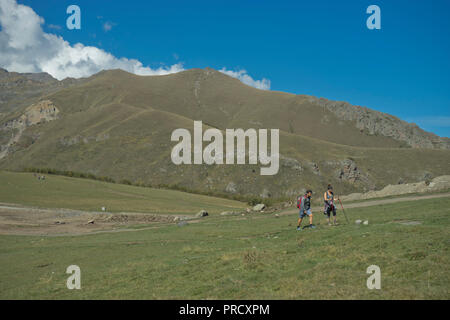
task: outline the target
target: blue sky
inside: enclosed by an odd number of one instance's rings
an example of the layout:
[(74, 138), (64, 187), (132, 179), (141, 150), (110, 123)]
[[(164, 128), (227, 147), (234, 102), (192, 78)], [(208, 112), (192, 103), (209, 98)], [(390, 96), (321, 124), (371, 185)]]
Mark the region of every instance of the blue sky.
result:
[[(211, 67), (216, 69), (245, 70), (255, 79), (268, 78), (271, 82), (271, 90), (311, 95), (345, 101), (395, 115), (442, 136), (450, 137), (450, 24), (450, 1), (397, 0), (381, 1), (348, 0), (344, 1), (285, 1), (241, 0), (214, 1), (142, 1), (70, 0), (22, 1), (18, 3), (32, 7), (37, 14), (45, 19), (44, 31), (59, 35), (72, 44), (79, 43), (100, 48), (118, 57), (134, 58), (153, 68), (182, 62), (185, 69)], [(81, 30), (67, 30), (66, 25), (66, 7), (76, 3), (81, 9)], [(381, 8), (381, 30), (369, 30), (366, 26), (366, 8), (373, 3)]]

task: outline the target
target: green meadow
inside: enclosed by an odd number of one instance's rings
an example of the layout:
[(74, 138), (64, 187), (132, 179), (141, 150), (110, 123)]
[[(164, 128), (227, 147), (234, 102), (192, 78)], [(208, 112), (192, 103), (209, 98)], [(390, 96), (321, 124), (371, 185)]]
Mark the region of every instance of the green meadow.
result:
[[(347, 225), (342, 216), (338, 227), (326, 226), (320, 212), (315, 215), (316, 229), (295, 230), (296, 215), (253, 214), (244, 216), (212, 216), (204, 218), (199, 222), (180, 226), (176, 224), (163, 224), (151, 229), (77, 236), (0, 236), (0, 299), (301, 299), (449, 299), (450, 277), (449, 271), (450, 225), (450, 197), (352, 209), (346, 210), (351, 223)], [(74, 264), (81, 268), (81, 290), (66, 289), (66, 267)], [(381, 268), (381, 290), (369, 290), (365, 284), (369, 275), (366, 271), (371, 264)], [(354, 225), (356, 219), (369, 220), (369, 225)], [(45, 204), (30, 200), (30, 204)]]
[(43, 208), (62, 208), (91, 211), (99, 211), (105, 206), (108, 212), (137, 212), (171, 214), (193, 214), (203, 209), (214, 215), (223, 211), (241, 210), (246, 207), (245, 203), (226, 199), (194, 194), (171, 190), (131, 186), (84, 179), (52, 175), (45, 175), (45, 180), (39, 180), (31, 173), (21, 173), (0, 171), (0, 202), (18, 204)]

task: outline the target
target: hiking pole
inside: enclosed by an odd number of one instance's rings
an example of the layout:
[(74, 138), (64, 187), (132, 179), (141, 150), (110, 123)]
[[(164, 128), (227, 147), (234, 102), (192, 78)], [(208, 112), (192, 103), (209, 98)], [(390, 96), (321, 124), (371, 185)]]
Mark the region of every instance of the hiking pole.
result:
[(344, 208), (340, 199), (339, 197), (338, 200), (340, 204), (344, 214), (345, 218), (347, 222), (348, 225), (349, 223), (349, 222), (346, 215)]

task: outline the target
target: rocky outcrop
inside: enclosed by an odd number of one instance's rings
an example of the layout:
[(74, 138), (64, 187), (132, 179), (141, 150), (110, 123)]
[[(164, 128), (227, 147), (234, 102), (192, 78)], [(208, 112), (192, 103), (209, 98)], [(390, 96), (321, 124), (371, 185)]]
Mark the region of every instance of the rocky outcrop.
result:
[(326, 109), (334, 113), (338, 118), (343, 120), (354, 121), (357, 128), (371, 135), (378, 135), (390, 137), (396, 140), (401, 141), (414, 148), (427, 148), (450, 149), (450, 139), (445, 137), (440, 137), (432, 133), (423, 130), (413, 123), (409, 123), (391, 115), (364, 107), (356, 106), (350, 104), (346, 102), (334, 101), (322, 98), (309, 97), (309, 101)]
[(280, 160), (280, 165), (283, 167), (292, 169), (300, 172), (304, 170), (303, 169), (300, 162), (297, 160), (296, 159), (287, 157), (280, 154), (279, 158)]
[(44, 100), (32, 105), (25, 109), (24, 113), (16, 119), (10, 120), (6, 122), (1, 126), (0, 130), (6, 134), (11, 133), (11, 139), (4, 145), (0, 145), (0, 159), (4, 158), (8, 154), (10, 147), (17, 143), (20, 139), (24, 131), (29, 127), (38, 124), (54, 120), (58, 118), (59, 110), (50, 100)]
[(434, 192), (443, 190), (450, 189), (450, 175), (443, 176), (437, 177), (430, 181), (423, 181), (415, 183), (404, 184), (396, 185), (389, 185), (381, 190), (375, 191), (370, 191), (366, 193), (355, 193), (345, 196), (341, 196), (342, 201), (348, 201), (363, 200), (375, 198), (380, 198), (390, 196), (406, 194), (415, 193), (419, 193)]
[(366, 183), (369, 181), (368, 177), (359, 170), (355, 162), (356, 161), (354, 161), (350, 159), (345, 159), (347, 160), (343, 160), (340, 164), (340, 169), (339, 167), (336, 171), (336, 178), (352, 183), (355, 183), (359, 181)]
[(58, 108), (54, 105), (52, 101), (48, 100), (44, 100), (32, 105), (25, 109), (25, 112), (19, 117), (15, 119), (6, 122), (3, 126), (2, 130), (18, 129), (22, 129), (42, 122), (51, 121), (57, 119), (59, 112)]
[(231, 182), (229, 182), (225, 189), (226, 192), (229, 193), (237, 193), (237, 187), (236, 182), (235, 184), (232, 180)]

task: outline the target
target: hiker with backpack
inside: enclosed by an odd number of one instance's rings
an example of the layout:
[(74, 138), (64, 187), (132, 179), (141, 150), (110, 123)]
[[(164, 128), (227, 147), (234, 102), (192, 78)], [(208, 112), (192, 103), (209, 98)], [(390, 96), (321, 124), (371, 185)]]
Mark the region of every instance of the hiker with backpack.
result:
[(330, 219), (331, 213), (332, 211), (333, 215), (333, 224), (335, 225), (337, 224), (336, 217), (336, 208), (334, 202), (334, 198), (333, 187), (329, 184), (327, 188), (327, 190), (324, 194), (324, 213), (327, 217), (328, 223), (328, 225), (331, 225)]
[(299, 209), (299, 216), (297, 230), (301, 232), (301, 224), (304, 217), (307, 216), (309, 217), (309, 227), (311, 228), (315, 228), (315, 227), (312, 222), (313, 220), (313, 215), (311, 209), (311, 202), (312, 190), (307, 190), (305, 194), (306, 195), (301, 196), (297, 198), (297, 206)]

